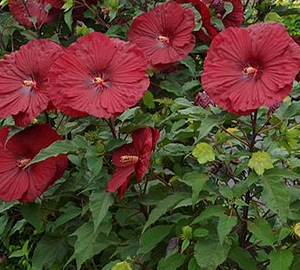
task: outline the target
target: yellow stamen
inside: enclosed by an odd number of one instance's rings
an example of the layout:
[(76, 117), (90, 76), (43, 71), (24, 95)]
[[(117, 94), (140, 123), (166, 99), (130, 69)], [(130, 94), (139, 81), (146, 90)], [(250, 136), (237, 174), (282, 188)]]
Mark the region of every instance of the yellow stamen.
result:
[(128, 155), (124, 156), (121, 156), (121, 163), (133, 162), (137, 162), (139, 158), (138, 156), (133, 156)]
[(27, 165), (31, 162), (31, 159), (27, 158), (29, 159), (23, 159), (18, 161), (17, 166), (21, 168), (26, 166)]
[(35, 82), (31, 80), (23, 80), (23, 85), (27, 87), (35, 87), (36, 86), (36, 82)]
[(170, 43), (170, 39), (168, 37), (160, 35), (161, 36), (158, 36), (157, 40), (164, 43), (168, 43), (166, 44)]
[(102, 85), (104, 82), (104, 80), (100, 77), (98, 76), (99, 77), (94, 76), (96, 77), (93, 77), (93, 83)]

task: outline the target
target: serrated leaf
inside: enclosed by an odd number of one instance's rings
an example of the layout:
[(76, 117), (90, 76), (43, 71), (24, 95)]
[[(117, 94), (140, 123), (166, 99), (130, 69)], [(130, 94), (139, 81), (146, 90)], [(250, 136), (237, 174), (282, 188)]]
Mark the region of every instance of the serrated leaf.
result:
[(203, 185), (205, 184), (208, 179), (208, 177), (207, 175), (196, 172), (188, 172), (190, 173), (186, 173), (182, 178), (182, 182), (191, 187), (192, 187), (192, 201), (193, 207), (197, 201), (199, 197), (199, 194), (202, 189)]
[(160, 201), (150, 214), (148, 219), (145, 225), (144, 225), (142, 233), (144, 233), (147, 228), (154, 223), (162, 216), (169, 211), (181, 201), (187, 197), (187, 195), (186, 193), (182, 193), (178, 192), (173, 194), (172, 194), (165, 198)]
[(194, 157), (196, 157), (198, 161), (200, 164), (204, 164), (215, 160), (215, 155), (212, 146), (211, 146), (208, 144), (203, 142), (197, 144), (192, 153)]
[(174, 270), (178, 269), (182, 264), (183, 266), (184, 260), (185, 262), (186, 255), (177, 253), (174, 254), (166, 258), (162, 258), (159, 262), (158, 265), (157, 270)]
[(237, 262), (240, 268), (244, 270), (257, 270), (257, 266), (255, 261), (249, 252), (249, 251), (246, 250), (238, 246), (237, 246), (233, 248), (232, 248), (230, 252), (229, 256), (233, 261)]
[(114, 198), (111, 193), (107, 193), (107, 192), (103, 190), (99, 191), (94, 191), (90, 196), (89, 203), (91, 212), (93, 217), (94, 227), (94, 232), (96, 232), (108, 211), (109, 207), (114, 203)]
[(155, 108), (154, 98), (152, 93), (149, 91), (147, 91), (144, 96), (143, 99), (142, 98), (144, 104), (147, 108), (151, 109)]
[(147, 230), (145, 232), (141, 237), (140, 241), (141, 243), (141, 247), (138, 251), (137, 254), (146, 254), (148, 253), (159, 243), (169, 234), (172, 227), (173, 226), (164, 225), (160, 225), (155, 227), (154, 227)]
[(273, 168), (273, 164), (270, 156), (267, 152), (261, 151), (260, 151), (253, 153), (253, 154), (250, 160), (249, 161), (249, 167), (253, 169), (258, 175), (262, 175), (263, 174), (265, 170)]
[(268, 207), (273, 211), (276, 212), (283, 221), (286, 220), (289, 212), (289, 208), (290, 200), (291, 196), (285, 185), (283, 181), (284, 181), (280, 176), (270, 175), (266, 174), (261, 177), (261, 181), (260, 182), (263, 186), (262, 196), (263, 200), (267, 203)]
[(46, 148), (42, 149), (31, 161), (25, 168), (36, 163), (43, 161), (51, 157), (56, 157), (61, 154), (65, 154), (76, 151), (82, 148), (81, 147), (81, 146), (72, 142), (73, 141), (56, 141)]
[(272, 231), (270, 224), (265, 220), (260, 218), (258, 218), (251, 222), (249, 220), (248, 224), (248, 228), (251, 233), (252, 231), (252, 233), (259, 242), (260, 240), (260, 245), (265, 246), (263, 245), (272, 246), (276, 240), (275, 236)]
[(204, 239), (202, 239), (195, 245), (194, 256), (199, 266), (206, 270), (213, 270), (217, 269), (218, 266), (225, 261), (229, 252), (230, 248), (230, 244), (225, 241), (222, 245), (217, 238), (212, 238), (208, 237)]
[(234, 216), (229, 216), (224, 214), (220, 216), (217, 228), (218, 233), (221, 244), (223, 243), (226, 237), (237, 223), (237, 218)]
[(211, 131), (213, 127), (217, 126), (218, 124), (219, 119), (215, 116), (213, 115), (209, 115), (211, 116), (208, 116), (202, 120), (199, 132), (198, 142), (199, 141), (203, 138)]
[(276, 251), (272, 250), (269, 255), (270, 260), (270, 264), (268, 268), (268, 270), (289, 270), (293, 260), (294, 256), (292, 252), (288, 250), (282, 250)]

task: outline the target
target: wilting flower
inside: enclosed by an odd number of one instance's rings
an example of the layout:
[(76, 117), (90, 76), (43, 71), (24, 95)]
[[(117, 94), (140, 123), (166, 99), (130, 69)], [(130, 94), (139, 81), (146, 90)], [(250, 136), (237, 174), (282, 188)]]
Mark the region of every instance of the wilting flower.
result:
[(117, 168), (108, 184), (106, 189), (107, 191), (113, 193), (118, 190), (119, 191), (118, 196), (120, 200), (123, 197), (130, 179), (135, 171), (136, 179), (137, 181), (141, 181), (142, 177), (146, 172), (148, 168), (150, 163), (151, 153), (154, 149), (157, 141), (159, 137), (159, 131), (156, 129), (152, 129), (148, 127), (147, 128), (138, 130), (132, 133), (132, 143), (124, 145), (117, 150), (113, 155), (113, 163)]
[(20, 50), (4, 56), (0, 61), (0, 118), (6, 118), (12, 115), (17, 125), (23, 126), (28, 124), (44, 110), (48, 107), (50, 100), (46, 84), (48, 79), (48, 73), (53, 62), (60, 56), (63, 51), (63, 47), (55, 42), (48, 40), (33, 40), (20, 48)]
[(256, 110), (261, 106), (271, 106), (282, 101), (289, 93), (292, 87), (293, 81), (300, 67), (300, 58), (299, 47), (289, 36), (285, 28), (280, 23), (259, 23), (251, 26), (246, 29), (232, 28), (227, 29), (215, 37), (208, 51), (204, 64), (204, 72), (202, 78), (203, 87), (213, 101), (215, 103), (226, 110), (239, 115), (246, 115)]
[(195, 33), (195, 36), (201, 40), (205, 42), (208, 42), (212, 40), (218, 33), (211, 23), (211, 16), (210, 11), (208, 8), (202, 1), (198, 0), (176, 0), (177, 3), (181, 4), (188, 3), (194, 6), (196, 10), (200, 13), (201, 17), (202, 26), (200, 30)]
[(100, 33), (95, 32), (87, 35), (80, 38), (66, 49), (64, 54), (55, 62), (50, 71), (50, 82), (49, 86), (51, 99), (54, 105), (63, 112), (72, 116), (81, 116), (77, 113), (87, 113), (99, 117), (107, 118), (116, 116), (137, 103), (144, 95), (149, 85), (149, 79), (146, 73), (146, 61), (141, 51), (133, 44), (116, 39), (111, 39)]
[(30, 27), (34, 27), (34, 23), (38, 27), (42, 25), (50, 22), (56, 17), (64, 3), (63, 1), (57, 0), (9, 0), (8, 3), (9, 9), (11, 13), (15, 20), (16, 20), (22, 25)]
[(144, 53), (148, 61), (148, 68), (154, 69), (157, 68), (162, 68), (167, 65), (183, 59), (191, 52), (195, 44), (195, 39), (192, 33), (195, 26), (195, 15), (191, 9), (182, 7), (175, 2), (171, 1), (158, 5), (152, 10), (150, 12), (144, 13), (135, 18), (128, 34), (128, 39), (137, 45)]
[(6, 141), (8, 137), (10, 128), (6, 127), (0, 130), (0, 199), (6, 201), (19, 200), (23, 202), (28, 202), (33, 201), (39, 196), (51, 185), (58, 179), (60, 178), (67, 167), (67, 159), (66, 155), (60, 155), (56, 157), (49, 158), (43, 161), (27, 166), (30, 162), (42, 149), (47, 147), (54, 142), (62, 138), (47, 124), (33, 126), (14, 135)]
[[(243, 20), (244, 14), (242, 1), (240, 0), (204, 0), (205, 3), (209, 4), (209, 8), (213, 10), (217, 18), (221, 19), (226, 29), (227, 28), (232, 26), (233, 27), (241, 27)], [(224, 8), (225, 3), (231, 3), (233, 7), (233, 9), (229, 14), (225, 15), (226, 11), (225, 6)], [(219, 31), (222, 29), (218, 29)]]

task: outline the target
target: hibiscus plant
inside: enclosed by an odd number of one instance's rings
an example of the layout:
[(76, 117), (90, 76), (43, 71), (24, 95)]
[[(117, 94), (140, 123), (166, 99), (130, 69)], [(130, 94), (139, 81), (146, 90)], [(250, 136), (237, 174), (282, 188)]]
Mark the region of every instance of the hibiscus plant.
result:
[(0, 5), (0, 269), (11, 270), (239, 270), (300, 270), (300, 264), (300, 56), (300, 6), (297, 0), (176, 0), (163, 1), (141, 0), (1, 0)]

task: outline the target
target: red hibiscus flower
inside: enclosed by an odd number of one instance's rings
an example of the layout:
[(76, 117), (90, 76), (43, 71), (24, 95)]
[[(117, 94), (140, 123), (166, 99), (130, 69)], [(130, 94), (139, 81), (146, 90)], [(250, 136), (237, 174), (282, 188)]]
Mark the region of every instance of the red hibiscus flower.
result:
[(34, 40), (21, 47), (19, 51), (15, 51), (9, 55), (5, 55), (0, 61), (0, 72), (1, 76), (0, 85), (0, 118), (6, 118), (12, 115), (17, 125), (23, 126), (28, 124), (44, 110), (47, 108), (50, 100), (46, 83), (48, 79), (48, 74), (50, 67), (55, 60), (60, 56), (63, 51), (63, 47), (55, 42), (48, 40)]
[(300, 68), (300, 55), (298, 46), (288, 34), (284, 26), (278, 23), (259, 23), (251, 26), (246, 29), (233, 28), (229, 28), (219, 34), (213, 40), (204, 63), (204, 72), (202, 78), (203, 87), (215, 103), (226, 110), (239, 115), (245, 115), (251, 113), (263, 105), (268, 106), (281, 102), (289, 93), (296, 75)]
[[(209, 4), (209, 8), (213, 9), (217, 18), (221, 19), (226, 29), (227, 28), (232, 26), (233, 27), (241, 27), (243, 20), (244, 14), (243, 5), (241, 0), (204, 0), (203, 2)], [(223, 18), (226, 12), (226, 10), (223, 5), (227, 2), (228, 2), (232, 4), (233, 8), (233, 10)], [(221, 28), (217, 30), (221, 31)]]
[(201, 15), (202, 27), (200, 30), (195, 33), (195, 36), (201, 40), (205, 42), (208, 42), (212, 40), (218, 33), (215, 29), (211, 23), (211, 16), (210, 11), (208, 8), (202, 1), (198, 0), (176, 0), (177, 3), (181, 4), (188, 3), (192, 4), (195, 8), (200, 14)]
[(156, 129), (152, 129), (148, 127), (147, 128), (138, 130), (132, 134), (132, 143), (124, 145), (117, 150), (113, 155), (113, 163), (117, 168), (107, 186), (106, 191), (113, 193), (117, 190), (119, 191), (118, 195), (119, 199), (122, 199), (130, 179), (135, 171), (137, 181), (141, 181), (142, 177), (146, 172), (148, 168), (150, 163), (151, 153), (154, 149), (157, 141), (159, 137), (159, 131)]
[(102, 117), (107, 118), (116, 116), (137, 103), (144, 95), (149, 85), (149, 79), (146, 73), (146, 61), (141, 51), (133, 44), (116, 39), (111, 39), (100, 33), (95, 32), (87, 35), (80, 38), (66, 49), (64, 54), (55, 62), (50, 71), (50, 79), (49, 86), (51, 99), (54, 105), (63, 112), (71, 116), (77, 116), (78, 112), (91, 114), (97, 117)]
[(54, 142), (62, 138), (47, 124), (33, 126), (14, 135), (6, 143), (10, 128), (6, 127), (0, 130), (0, 199), (6, 201), (20, 200), (22, 202), (28, 202), (33, 201), (39, 196), (51, 185), (58, 179), (60, 178), (67, 167), (67, 159), (66, 155), (61, 155), (57, 157), (50, 158), (44, 161), (26, 167), (29, 163), (38, 153), (42, 149), (47, 147)]
[(192, 10), (188, 8), (184, 8), (175, 2), (171, 1), (159, 5), (149, 12), (142, 14), (135, 18), (128, 34), (128, 39), (141, 48), (148, 61), (148, 68), (154, 69), (156, 68), (160, 69), (167, 65), (183, 59), (191, 52), (195, 44), (195, 39), (192, 33), (195, 26), (195, 16)]
[(32, 27), (34, 26), (33, 22), (35, 21), (35, 26), (39, 27), (52, 21), (56, 17), (60, 10), (64, 2), (59, 0), (9, 0), (8, 5), (11, 13), (15, 20), (17, 20), (20, 24), (28, 27)]

